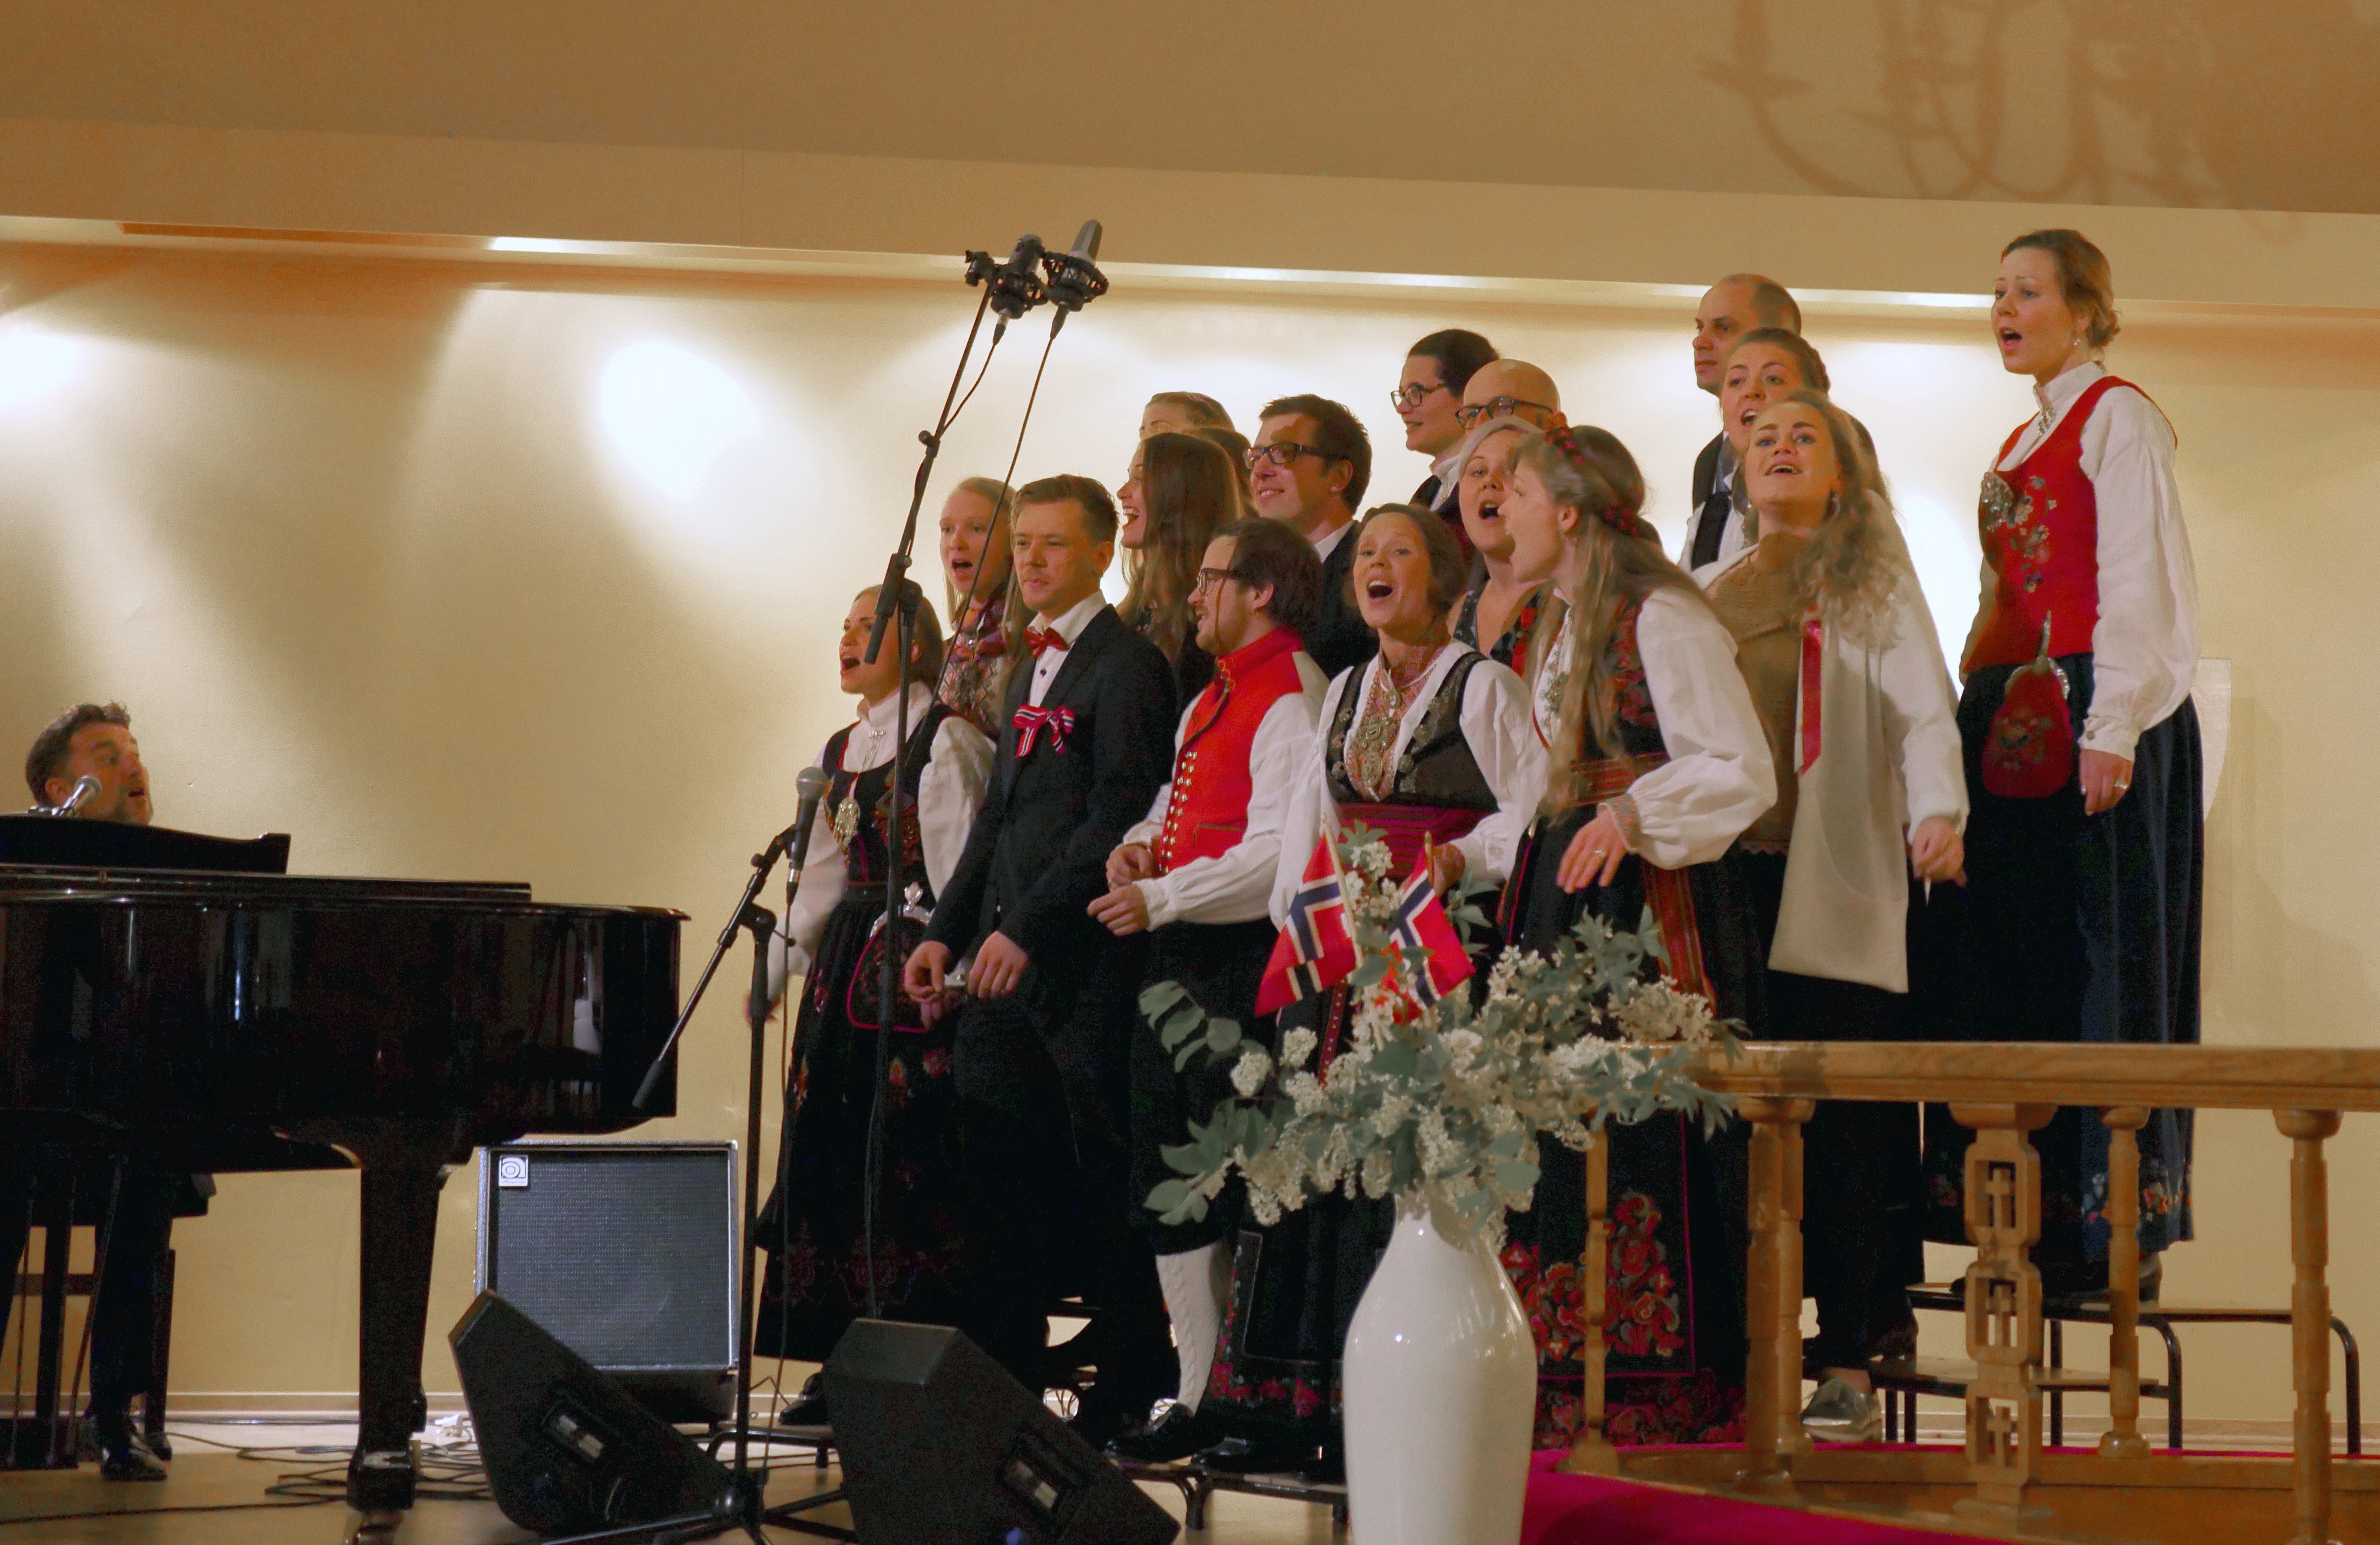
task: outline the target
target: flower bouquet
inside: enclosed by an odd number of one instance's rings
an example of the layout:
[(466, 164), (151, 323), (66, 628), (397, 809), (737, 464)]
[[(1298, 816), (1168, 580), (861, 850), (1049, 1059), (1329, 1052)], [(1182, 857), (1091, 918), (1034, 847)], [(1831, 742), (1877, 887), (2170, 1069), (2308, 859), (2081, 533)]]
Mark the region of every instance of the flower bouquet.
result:
[[(1537, 1180), (1540, 1134), (1581, 1150), (1604, 1122), (1635, 1123), (1661, 1110), (1682, 1111), (1714, 1128), (1732, 1101), (1697, 1083), (1694, 1070), (1707, 1049), (1736, 1050), (1731, 1026), (1715, 1019), (1708, 1001), (1647, 976), (1645, 962), (1667, 957), (1649, 913), (1635, 933), (1618, 932), (1590, 916), (1547, 955), (1509, 947), (1491, 969), (1482, 992), (1440, 990), (1395, 927), (1403, 883), (1390, 873), (1386, 839), (1358, 825), (1337, 839), (1341, 894), (1355, 955), (1343, 1042), (1319, 1069), (1316, 1032), (1296, 1028), (1282, 1034), (1277, 1057), (1232, 1020), (1209, 1016), (1177, 981), (1151, 985), (1139, 1003), (1181, 1067), (1198, 1055), (1232, 1058), (1236, 1093), (1161, 1155), (1175, 1173), (1146, 1199), (1169, 1223), (1201, 1218), (1234, 1173), (1243, 1177), (1253, 1219), (1268, 1226), (1316, 1196), (1396, 1198), (1401, 1211), (1444, 1208), (1491, 1251), (1501, 1246), (1505, 1210), (1527, 1210)], [(1449, 912), (1458, 931), (1487, 924), (1473, 899), (1482, 887), (1466, 882)]]

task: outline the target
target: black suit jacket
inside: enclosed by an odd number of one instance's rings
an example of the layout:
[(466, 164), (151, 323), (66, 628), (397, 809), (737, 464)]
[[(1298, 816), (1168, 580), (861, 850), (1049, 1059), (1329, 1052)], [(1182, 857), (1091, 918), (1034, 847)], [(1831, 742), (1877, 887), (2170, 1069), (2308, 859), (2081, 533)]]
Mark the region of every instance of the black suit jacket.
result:
[(1091, 963), (1111, 935), (1086, 910), (1106, 890), (1105, 861), (1129, 827), (1147, 817), (1158, 790), (1171, 775), (1176, 712), (1172, 668), (1160, 650), (1124, 626), (1111, 606), (1099, 613), (1076, 639), (1040, 706), (1071, 710), (1075, 719), (1060, 751), (1046, 727), (1026, 757), (1019, 759), (1015, 712), (1028, 699), (1032, 670), (1024, 661), (1011, 677), (998, 748), (998, 771), (950, 882), (939, 899), (926, 936), (960, 955), (997, 930), (1022, 948), (1044, 975)]
[(1356, 541), (1352, 527), (1324, 560), (1322, 601), (1315, 625), (1305, 634), (1305, 651), (1328, 678), (1350, 667), (1368, 662), (1378, 651), (1377, 637), (1355, 608), (1352, 596), (1351, 577)]
[(1726, 437), (1722, 433), (1715, 436), (1698, 454), (1694, 468), (1692, 485), (1692, 505), (1685, 544), (1680, 561), (1689, 568), (1696, 566), (1694, 556), (1697, 546), (1701, 544), (1704, 520), (1703, 508), (1712, 490)]

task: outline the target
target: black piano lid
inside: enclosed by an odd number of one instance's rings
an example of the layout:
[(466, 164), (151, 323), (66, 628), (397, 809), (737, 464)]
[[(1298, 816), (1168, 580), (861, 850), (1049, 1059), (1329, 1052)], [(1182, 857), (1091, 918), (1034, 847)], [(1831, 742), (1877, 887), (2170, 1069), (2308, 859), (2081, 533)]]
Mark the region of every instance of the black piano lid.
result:
[(89, 870), (200, 870), (245, 874), (286, 874), (291, 838), (280, 833), (249, 839), (225, 838), (166, 828), (31, 814), (0, 815), (0, 865), (30, 865)]

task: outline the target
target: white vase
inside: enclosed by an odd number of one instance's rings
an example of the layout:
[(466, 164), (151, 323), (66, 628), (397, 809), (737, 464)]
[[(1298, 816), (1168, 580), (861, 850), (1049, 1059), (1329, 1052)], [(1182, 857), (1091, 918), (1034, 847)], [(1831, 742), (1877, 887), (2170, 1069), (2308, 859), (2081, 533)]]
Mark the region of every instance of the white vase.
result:
[(1355, 1312), (1345, 1346), (1343, 1374), (1345, 1452), (1354, 1538), (1363, 1545), (1511, 1545), (1519, 1538), (1534, 1419), (1536, 1360), (1528, 1321), (1509, 1279), (1483, 1243), (1441, 1209), (1428, 1208), (1399, 1216), (1392, 1239)]

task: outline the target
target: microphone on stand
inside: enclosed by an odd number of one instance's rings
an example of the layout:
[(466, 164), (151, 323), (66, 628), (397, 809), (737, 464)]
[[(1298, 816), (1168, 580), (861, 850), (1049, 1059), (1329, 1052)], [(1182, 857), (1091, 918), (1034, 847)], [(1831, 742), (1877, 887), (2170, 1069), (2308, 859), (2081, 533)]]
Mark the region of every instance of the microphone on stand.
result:
[(1095, 264), (1103, 235), (1102, 224), (1095, 218), (1083, 224), (1073, 249), (1064, 254), (1046, 253), (1042, 259), (1048, 272), (1047, 297), (1057, 308), (1051, 329), (1053, 338), (1068, 316), (1106, 293), (1110, 284)]
[(71, 817), (101, 792), (101, 782), (95, 775), (86, 774), (79, 778), (65, 800), (57, 806), (41, 809), (37, 812), (57, 817)]
[(791, 850), (789, 879), (797, 879), (804, 865), (819, 805), (831, 783), (830, 775), (821, 768), (814, 766), (804, 769), (795, 782), (800, 801), (794, 828), (795, 836)]
[[(982, 272), (990, 292), (990, 308), (1005, 322), (1015, 320), (1050, 298), (1040, 271), (1048, 254), (1038, 236), (1028, 233), (1019, 237), (1008, 262)], [(970, 284), (977, 281), (978, 271), (971, 262), (968, 276)]]

